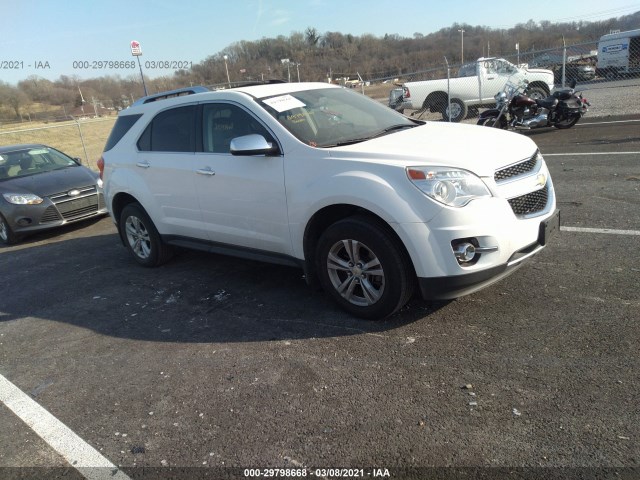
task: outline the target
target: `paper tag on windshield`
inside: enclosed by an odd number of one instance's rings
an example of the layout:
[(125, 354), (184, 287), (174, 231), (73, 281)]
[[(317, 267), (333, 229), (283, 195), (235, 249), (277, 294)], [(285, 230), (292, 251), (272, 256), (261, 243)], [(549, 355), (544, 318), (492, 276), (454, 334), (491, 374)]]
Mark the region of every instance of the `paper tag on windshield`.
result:
[(298, 108), (307, 106), (304, 103), (288, 94), (280, 96), (270, 98), (263, 100), (264, 103), (275, 109), (279, 113)]

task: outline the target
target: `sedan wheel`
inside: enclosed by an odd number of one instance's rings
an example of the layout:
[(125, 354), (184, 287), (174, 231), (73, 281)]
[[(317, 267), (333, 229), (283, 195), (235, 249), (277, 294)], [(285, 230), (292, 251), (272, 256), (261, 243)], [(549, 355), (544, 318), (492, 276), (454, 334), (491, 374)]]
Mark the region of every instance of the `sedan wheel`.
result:
[(0, 242), (1, 242), (7, 245), (11, 245), (17, 241), (17, 237), (16, 237), (8, 223), (0, 213)]

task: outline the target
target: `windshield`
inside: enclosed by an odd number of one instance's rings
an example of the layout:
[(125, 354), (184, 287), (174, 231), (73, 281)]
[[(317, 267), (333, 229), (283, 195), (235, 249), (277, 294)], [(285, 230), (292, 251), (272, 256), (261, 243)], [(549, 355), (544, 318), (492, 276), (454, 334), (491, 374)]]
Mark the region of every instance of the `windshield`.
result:
[(301, 141), (314, 147), (332, 147), (360, 142), (398, 130), (413, 127), (419, 124), (407, 118), (391, 109), (360, 94), (341, 88), (327, 88), (302, 91), (261, 99), (262, 106), (288, 130)]
[(55, 170), (71, 167), (78, 166), (78, 163), (71, 158), (54, 149), (46, 147), (35, 147), (0, 153), (0, 181), (28, 175), (32, 175)]

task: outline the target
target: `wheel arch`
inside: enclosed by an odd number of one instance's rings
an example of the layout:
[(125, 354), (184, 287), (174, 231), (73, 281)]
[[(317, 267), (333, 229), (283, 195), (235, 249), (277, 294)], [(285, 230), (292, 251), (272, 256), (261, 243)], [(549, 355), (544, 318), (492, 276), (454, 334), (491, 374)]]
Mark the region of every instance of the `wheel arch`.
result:
[(316, 212), (308, 221), (305, 228), (303, 238), (304, 264), (305, 276), (308, 283), (315, 287), (319, 287), (316, 269), (315, 268), (315, 254), (319, 238), (324, 230), (336, 222), (349, 217), (356, 216), (365, 217), (383, 229), (392, 237), (398, 248), (401, 249), (402, 255), (406, 256), (408, 263), (411, 267), (413, 275), (416, 276), (413, 260), (404, 243), (397, 233), (383, 218), (371, 211), (357, 205), (345, 204), (335, 204), (326, 206)]
[(539, 88), (543, 90), (547, 96), (551, 94), (550, 93), (549, 87), (545, 82), (539, 81), (534, 81), (530, 83), (528, 87), (531, 88)]
[(424, 101), (423, 108), (428, 108), (432, 113), (439, 112), (444, 108), (445, 108), (448, 102), (448, 94), (443, 91), (437, 91), (429, 94)]

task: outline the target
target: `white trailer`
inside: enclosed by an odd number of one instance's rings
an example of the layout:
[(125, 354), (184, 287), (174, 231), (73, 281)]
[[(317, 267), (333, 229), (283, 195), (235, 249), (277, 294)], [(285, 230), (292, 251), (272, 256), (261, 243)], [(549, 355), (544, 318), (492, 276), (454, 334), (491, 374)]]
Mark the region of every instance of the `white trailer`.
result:
[(598, 74), (604, 76), (613, 77), (624, 74), (640, 73), (640, 29), (637, 29), (628, 31), (608, 34), (601, 37), (598, 44), (598, 61), (597, 66)]

